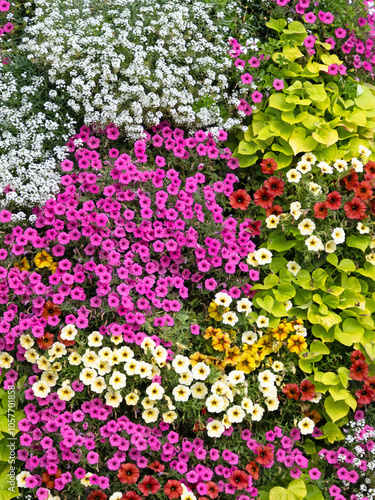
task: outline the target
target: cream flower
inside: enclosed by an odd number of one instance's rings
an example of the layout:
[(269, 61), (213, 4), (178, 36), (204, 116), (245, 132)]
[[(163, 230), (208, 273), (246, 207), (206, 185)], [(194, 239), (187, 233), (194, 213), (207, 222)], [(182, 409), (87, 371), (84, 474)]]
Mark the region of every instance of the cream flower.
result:
[(261, 387), (269, 387), (273, 385), (275, 381), (275, 375), (270, 370), (266, 370), (264, 371), (259, 373), (258, 376), (258, 380), (260, 384)]
[(360, 145), (359, 148), (359, 153), (364, 156), (369, 157), (371, 156), (371, 150), (362, 145)]
[(172, 362), (172, 365), (175, 371), (180, 374), (187, 371), (189, 369), (190, 361), (188, 357), (180, 355), (176, 355)]
[(264, 409), (258, 404), (255, 404), (251, 412), (251, 417), (253, 421), (260, 421), (262, 418), (264, 413)]
[(250, 398), (245, 397), (245, 398), (242, 399), (241, 405), (244, 410), (249, 414), (252, 413), (254, 405)]
[(186, 402), (189, 398), (191, 392), (190, 388), (181, 384), (179, 384), (173, 389), (172, 393), (175, 400), (175, 401)]
[(279, 401), (277, 397), (268, 397), (265, 401), (266, 404), (269, 411), (274, 411), (278, 409), (279, 407)]
[(324, 246), (322, 242), (317, 236), (313, 235), (311, 236), (305, 240), (305, 243), (309, 251), (317, 251), (324, 250)]
[(109, 391), (105, 394), (105, 398), (106, 404), (114, 408), (118, 408), (123, 399), (123, 398), (119, 392), (117, 391)]
[(90, 385), (93, 380), (97, 377), (97, 373), (95, 369), (91, 368), (84, 368), (81, 372), (79, 376), (79, 379), (86, 385)]
[(237, 302), (237, 311), (240, 312), (244, 312), (247, 317), (252, 310), (252, 303), (248, 298), (244, 298)]
[(100, 347), (102, 346), (102, 342), (103, 336), (97, 331), (93, 331), (88, 337), (88, 346), (91, 347)]
[(301, 174), (298, 170), (293, 168), (294, 169), (290, 169), (286, 174), (286, 176), (289, 182), (294, 183), (299, 183), (299, 182), (301, 178)]
[(363, 172), (363, 163), (361, 162), (356, 158), (352, 158), (351, 162), (352, 166), (357, 173), (359, 173)]
[(74, 397), (75, 393), (69, 385), (66, 385), (66, 386), (59, 388), (57, 392), (58, 395), (60, 400), (67, 401), (69, 401)]
[(322, 173), (328, 174), (332, 174), (333, 173), (333, 169), (328, 163), (324, 162), (319, 162), (317, 166), (321, 169)]
[(238, 322), (238, 317), (235, 312), (231, 311), (230, 311), (223, 313), (223, 324), (233, 326)]
[(246, 415), (245, 411), (240, 407), (240, 406), (236, 405), (227, 410), (227, 412), (228, 420), (232, 423), (241, 423), (244, 419)]
[(139, 399), (139, 395), (135, 392), (131, 392), (125, 397), (125, 401), (127, 405), (131, 406), (135, 406), (137, 403)]
[(309, 182), (309, 190), (316, 196), (317, 196), (321, 193), (322, 189), (320, 185), (316, 183), (312, 182)]
[(369, 227), (364, 225), (362, 222), (358, 222), (357, 227), (358, 230), (360, 234), (368, 234), (370, 232), (370, 228)]
[(325, 252), (328, 253), (333, 253), (335, 252), (337, 247), (336, 248), (336, 243), (332, 240), (331, 240), (327, 242), (325, 246)]
[(236, 385), (245, 381), (245, 377), (244, 372), (243, 372), (239, 370), (232, 370), (228, 376), (228, 382), (234, 385)]
[(255, 251), (255, 255), (256, 259), (260, 265), (270, 264), (272, 262), (272, 258), (273, 254), (268, 250), (264, 248), (260, 248), (259, 250)]
[(125, 374), (122, 373), (116, 370), (114, 370), (109, 380), (109, 384), (112, 386), (114, 390), (119, 390), (125, 387), (126, 385), (126, 379), (127, 381)]
[(210, 422), (206, 425), (208, 437), (209, 436), (210, 437), (220, 438), (225, 430), (225, 426), (219, 421), (218, 420), (214, 420)]
[(256, 257), (256, 252), (252, 252), (248, 254), (246, 261), (248, 264), (254, 267), (257, 267), (259, 264)]
[(204, 362), (200, 362), (193, 366), (191, 371), (193, 376), (196, 380), (200, 380), (203, 381), (208, 377), (210, 373), (210, 369), (208, 365)]
[(297, 163), (296, 170), (302, 173), (303, 174), (310, 172), (312, 168), (312, 166), (310, 162), (303, 160), (301, 160)]
[(284, 364), (280, 361), (274, 361), (271, 367), (275, 372), (279, 372), (284, 370)]
[(171, 410), (167, 412), (162, 414), (163, 420), (164, 422), (168, 423), (172, 423), (176, 420), (178, 416), (176, 412), (172, 410)]
[(298, 272), (301, 270), (301, 266), (297, 263), (294, 261), (289, 261), (286, 266), (289, 271), (294, 275), (292, 276), (297, 276)]
[(339, 173), (344, 172), (348, 167), (348, 163), (344, 160), (336, 160), (336, 161), (333, 166), (334, 166)]
[(148, 388), (147, 386), (146, 392), (148, 396), (151, 400), (161, 400), (163, 397), (164, 393), (164, 389), (160, 384), (156, 383), (152, 383)]
[(214, 302), (218, 305), (222, 306), (226, 308), (231, 304), (232, 300), (232, 299), (227, 293), (223, 292), (217, 292), (215, 296)]
[(311, 235), (316, 227), (314, 222), (310, 219), (304, 219), (298, 224), (298, 228), (299, 230), (301, 235)]
[(265, 317), (267, 316), (259, 315), (256, 321), (256, 323), (257, 327), (261, 329), (262, 328), (267, 328), (269, 324), (269, 318)]
[(277, 227), (279, 223), (279, 217), (274, 214), (272, 214), (266, 218), (266, 224), (267, 228), (272, 229)]
[(71, 364), (73, 366), (78, 366), (81, 364), (82, 360), (82, 359), (79, 353), (75, 351), (71, 353), (68, 358), (69, 364)]
[(197, 399), (204, 399), (208, 392), (206, 385), (201, 382), (196, 382), (190, 387), (192, 396)]
[(313, 153), (309, 152), (307, 153), (306, 153), (302, 156), (301, 160), (308, 162), (312, 165), (314, 165), (316, 163), (317, 159), (315, 155)]
[(156, 421), (159, 415), (159, 410), (156, 408), (149, 408), (145, 410), (144, 410), (142, 414), (142, 417), (146, 423), (152, 423)]
[(186, 371), (188, 372), (185, 372), (180, 375), (179, 382), (180, 384), (189, 385), (194, 381), (194, 377), (191, 371)]
[(303, 418), (298, 424), (298, 426), (300, 430), (302, 435), (312, 434), (312, 433), (314, 429), (315, 425), (314, 421), (307, 417)]
[(242, 334), (242, 342), (247, 344), (250, 345), (254, 344), (257, 340), (258, 337), (256, 333), (251, 331), (247, 331)]
[(41, 398), (46, 398), (49, 393), (50, 393), (51, 389), (49, 385), (45, 382), (41, 380), (36, 382), (32, 385), (32, 389), (35, 396)]
[(28, 334), (23, 334), (19, 339), (21, 347), (22, 347), (27, 350), (28, 349), (30, 349), (34, 344), (35, 343), (31, 336)]
[(100, 376), (98, 376), (92, 381), (90, 385), (92, 391), (99, 394), (102, 393), (107, 387), (104, 378)]
[(225, 402), (224, 398), (215, 394), (213, 394), (207, 398), (206, 403), (207, 410), (211, 413), (218, 413), (222, 412), (225, 408)]
[(334, 229), (333, 230), (331, 234), (334, 243), (339, 244), (344, 243), (345, 239), (345, 233), (344, 229), (338, 227)]
[(60, 336), (62, 340), (70, 340), (68, 341), (74, 340), (78, 332), (78, 331), (74, 325), (70, 324), (69, 324), (62, 328)]

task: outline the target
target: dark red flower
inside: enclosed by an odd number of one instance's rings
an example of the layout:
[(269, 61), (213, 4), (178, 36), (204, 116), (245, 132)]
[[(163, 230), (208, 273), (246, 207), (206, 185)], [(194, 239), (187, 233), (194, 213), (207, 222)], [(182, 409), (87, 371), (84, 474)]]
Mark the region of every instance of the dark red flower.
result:
[(327, 195), (326, 204), (327, 207), (332, 210), (337, 210), (341, 205), (341, 196), (339, 192), (337, 191), (333, 191)]
[(363, 181), (359, 183), (354, 187), (354, 193), (356, 197), (358, 197), (363, 200), (367, 200), (371, 198), (373, 194), (373, 190), (371, 188), (371, 184), (367, 181)]
[(245, 231), (249, 233), (253, 236), (257, 236), (261, 234), (260, 228), (261, 226), (261, 221), (255, 221), (251, 219), (248, 219), (247, 221), (243, 223), (245, 225), (246, 223)]
[(232, 193), (229, 198), (230, 204), (232, 208), (237, 209), (246, 210), (249, 205), (251, 201), (251, 198), (249, 194), (244, 190), (240, 189)]
[(176, 499), (180, 497), (183, 492), (183, 488), (180, 482), (181, 481), (169, 479), (171, 480), (168, 480), (164, 487), (164, 492), (169, 499)]
[(59, 305), (54, 304), (51, 300), (47, 300), (49, 301), (46, 301), (43, 307), (42, 318), (46, 319), (51, 316), (59, 316), (61, 315), (61, 311), (58, 306)]
[(282, 392), (286, 395), (288, 399), (293, 399), (297, 401), (298, 400), (301, 393), (299, 386), (296, 384), (288, 383), (290, 384), (287, 384), (283, 387)]
[(266, 209), (271, 207), (273, 203), (274, 198), (273, 193), (263, 186), (254, 193), (254, 203), (259, 206)]
[(50, 348), (53, 345), (54, 341), (54, 335), (48, 332), (45, 332), (43, 336), (38, 338), (37, 339), (37, 343), (40, 349), (46, 350)]
[(359, 350), (355, 350), (351, 355), (351, 362), (353, 363), (358, 360), (360, 359), (365, 360), (365, 357), (363, 353)]
[(357, 185), (358, 181), (358, 176), (355, 170), (353, 168), (348, 175), (342, 179), (341, 183), (344, 183), (347, 190), (353, 190), (356, 185)]
[(165, 470), (165, 466), (158, 461), (156, 461), (148, 465), (148, 469), (149, 468), (157, 472), (163, 472)]
[(92, 490), (87, 498), (87, 500), (106, 500), (108, 497), (106, 493), (99, 489), (95, 489), (97, 490)]
[(345, 203), (344, 208), (347, 217), (351, 219), (357, 219), (359, 220), (364, 218), (366, 210), (366, 205), (360, 198), (356, 197), (353, 198), (353, 199)]
[(259, 468), (255, 461), (252, 461), (248, 463), (245, 468), (246, 470), (254, 480), (258, 480), (259, 478)]
[(328, 213), (328, 211), (327, 206), (325, 202), (316, 202), (314, 206), (314, 216), (319, 219), (324, 219), (327, 217)]
[(266, 216), (269, 217), (269, 216), (275, 214), (273, 215), (278, 216), (283, 213), (283, 208), (279, 205), (275, 204), (277, 205), (272, 205), (271, 207), (266, 209)]
[(120, 482), (128, 484), (132, 484), (136, 483), (140, 475), (140, 471), (139, 470), (134, 464), (130, 463), (125, 463), (127, 464), (121, 464), (117, 476), (119, 478)]
[(229, 482), (239, 490), (241, 490), (247, 488), (249, 484), (249, 476), (243, 471), (239, 470), (235, 470), (232, 475), (232, 476), (229, 477)]
[(277, 164), (275, 160), (274, 159), (266, 158), (268, 159), (264, 159), (260, 164), (261, 168), (261, 171), (265, 174), (267, 174), (272, 175), (277, 168)]
[(121, 498), (121, 500), (142, 500), (142, 497), (139, 495), (134, 491), (130, 491), (128, 492), (123, 494), (123, 495)]
[(364, 167), (365, 172), (368, 174), (372, 175), (372, 177), (375, 177), (375, 162), (373, 161), (369, 161)]
[(212, 499), (217, 498), (220, 492), (219, 486), (217, 484), (212, 481), (208, 481), (206, 484), (207, 490), (207, 495)]
[(267, 188), (270, 192), (271, 191), (274, 197), (282, 195), (284, 193), (284, 189), (285, 183), (282, 179), (278, 178), (279, 177), (272, 176), (263, 183), (263, 186)]
[(260, 445), (256, 447), (256, 452), (258, 456), (255, 459), (258, 463), (264, 466), (268, 465), (272, 462), (274, 455), (272, 447), (270, 445), (260, 446)]
[(300, 383), (301, 399), (303, 401), (311, 401), (315, 396), (315, 386), (309, 380), (305, 379)]
[(362, 381), (366, 379), (369, 372), (369, 368), (367, 363), (362, 359), (358, 359), (360, 360), (355, 361), (351, 367), (350, 370), (350, 375), (351, 379), (359, 381)]
[(362, 405), (364, 404), (368, 404), (375, 399), (375, 393), (369, 386), (365, 385), (362, 389), (355, 392), (356, 395), (358, 399), (358, 403)]
[(146, 496), (151, 495), (149, 494), (155, 495), (160, 488), (160, 484), (159, 481), (155, 478), (151, 476), (145, 476), (142, 482), (138, 484), (138, 487), (142, 494)]

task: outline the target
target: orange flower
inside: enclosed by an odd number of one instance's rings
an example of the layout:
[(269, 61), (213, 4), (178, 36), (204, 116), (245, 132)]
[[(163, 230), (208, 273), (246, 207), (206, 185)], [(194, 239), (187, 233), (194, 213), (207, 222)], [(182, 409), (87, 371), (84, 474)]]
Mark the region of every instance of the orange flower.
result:
[(59, 305), (54, 304), (51, 300), (47, 300), (49, 301), (46, 301), (43, 307), (42, 318), (46, 319), (51, 316), (59, 316), (61, 315), (61, 311), (58, 306)]
[(42, 475), (42, 481), (48, 489), (53, 489), (54, 487), (54, 483), (55, 479), (59, 478), (61, 475), (62, 474), (60, 469), (57, 469), (56, 473), (52, 475), (53, 474), (50, 475), (46, 472), (45, 471)]
[(87, 498), (87, 500), (105, 500), (109, 497), (103, 491), (99, 489), (94, 489), (96, 490), (92, 490)]
[(254, 460), (253, 462), (249, 462), (245, 468), (246, 470), (254, 480), (258, 480), (259, 478), (259, 467)]
[(139, 470), (134, 464), (130, 463), (125, 463), (127, 464), (121, 464), (120, 468), (117, 475), (121, 483), (132, 484), (136, 483), (140, 475), (140, 471)]
[(231, 343), (230, 342), (230, 338), (228, 334), (226, 333), (217, 333), (212, 338), (212, 347), (216, 350), (220, 351), (224, 351), (230, 348)]
[(229, 198), (230, 204), (232, 208), (237, 209), (246, 210), (251, 202), (251, 198), (249, 194), (244, 190), (240, 189), (232, 193)]
[(233, 366), (237, 364), (241, 358), (241, 354), (240, 349), (237, 346), (227, 349), (226, 354), (225, 361), (229, 364)]
[(45, 332), (43, 336), (39, 338), (37, 338), (37, 343), (40, 349), (46, 350), (50, 348), (53, 344), (54, 339), (54, 335), (48, 332)]
[(299, 354), (307, 348), (307, 344), (305, 339), (302, 335), (296, 334), (290, 336), (287, 342), (288, 346), (288, 349), (292, 352)]

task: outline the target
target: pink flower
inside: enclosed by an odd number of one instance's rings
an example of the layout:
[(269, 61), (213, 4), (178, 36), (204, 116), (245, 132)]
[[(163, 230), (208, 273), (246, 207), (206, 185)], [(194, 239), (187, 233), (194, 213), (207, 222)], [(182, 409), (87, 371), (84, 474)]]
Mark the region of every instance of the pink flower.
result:
[(4, 0), (1, 0), (0, 3), (0, 12), (4, 12), (8, 11), (10, 7), (10, 3)]
[(273, 87), (277, 90), (282, 90), (284, 87), (284, 81), (279, 79), (275, 79), (273, 82)]
[(320, 478), (321, 476), (321, 472), (316, 468), (311, 468), (313, 469), (309, 470), (309, 475), (312, 480), (316, 480)]
[(318, 16), (321, 22), (322, 22), (326, 24), (330, 24), (334, 21), (334, 17), (332, 13), (328, 12), (319, 11)]
[(256, 91), (252, 94), (251, 95), (251, 99), (252, 99), (254, 103), (260, 103), (262, 100), (263, 96), (260, 92)]
[(335, 30), (335, 34), (337, 38), (345, 38), (346, 34), (347, 34), (346, 30), (340, 27)]
[(316, 37), (312, 35), (311, 35), (307, 37), (306, 37), (303, 42), (306, 48), (312, 48), (316, 45), (315, 44)]
[(12, 213), (10, 211), (6, 210), (2, 210), (0, 213), (0, 222), (7, 223), (5, 222), (10, 222), (12, 218)]
[(259, 67), (260, 63), (260, 61), (257, 57), (253, 56), (252, 58), (248, 60), (248, 62), (250, 65), (250, 66), (255, 68)]
[(337, 64), (332, 64), (328, 66), (328, 74), (333, 75), (337, 75), (338, 71), (338, 67)]
[(317, 17), (313, 12), (309, 12), (305, 14), (304, 18), (306, 23), (312, 24), (316, 22)]
[(253, 77), (248, 73), (244, 73), (246, 74), (241, 75), (241, 79), (242, 83), (247, 84), (251, 84), (253, 80)]

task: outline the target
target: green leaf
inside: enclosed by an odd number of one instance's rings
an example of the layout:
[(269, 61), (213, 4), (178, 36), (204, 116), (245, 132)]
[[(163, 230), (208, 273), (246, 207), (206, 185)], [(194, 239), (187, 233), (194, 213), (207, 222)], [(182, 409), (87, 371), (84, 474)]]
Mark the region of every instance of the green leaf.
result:
[(269, 28), (277, 31), (280, 32), (284, 29), (287, 24), (287, 22), (283, 19), (277, 19), (271, 18), (266, 24), (267, 28), (268, 26)]
[(339, 139), (337, 131), (325, 128), (321, 128), (312, 133), (312, 137), (318, 142), (323, 144), (327, 146), (330, 146), (336, 143)]
[(305, 26), (301, 23), (297, 21), (294, 21), (289, 24), (288, 25), (287, 29), (284, 29), (283, 32), (289, 34), (307, 34)]
[(342, 259), (337, 267), (340, 270), (347, 272), (351, 272), (355, 271), (356, 268), (354, 263), (352, 260), (348, 259)]
[(330, 353), (330, 351), (328, 347), (322, 342), (317, 340), (314, 340), (311, 344), (310, 348), (310, 352), (316, 353), (323, 354), (325, 355)]
[(273, 488), (272, 488), (269, 494), (269, 500), (289, 500), (288, 497), (288, 493), (286, 489), (278, 486)]
[[(361, 87), (362, 91), (362, 92), (359, 96), (354, 99), (356, 105), (360, 108), (364, 110), (370, 110), (374, 108), (375, 106), (375, 97), (373, 93), (366, 87)], [(358, 87), (360, 87), (359, 84)]]
[(270, 96), (268, 105), (273, 108), (278, 109), (284, 111), (291, 111), (295, 109), (296, 105), (292, 103), (287, 103), (286, 100), (285, 95), (281, 93), (275, 93)]
[(314, 304), (311, 304), (308, 310), (307, 316), (309, 321), (313, 324), (318, 324), (324, 327), (328, 331), (333, 325), (341, 323), (341, 317), (335, 313), (331, 311), (326, 315), (322, 315), (319, 311), (318, 307)]
[(367, 249), (373, 239), (369, 236), (365, 235), (351, 235), (346, 239), (346, 243), (348, 247), (356, 248), (362, 250), (364, 253), (366, 249)]
[(264, 299), (260, 298), (258, 298), (256, 300), (258, 305), (265, 310), (270, 313), (272, 312), (272, 308), (274, 304), (274, 299), (269, 295), (265, 296)]
[(257, 284), (252, 287), (252, 289), (259, 290), (267, 290), (272, 288), (278, 284), (279, 280), (278, 276), (274, 274), (271, 274), (265, 277), (263, 284)]
[(375, 359), (375, 343), (371, 342), (370, 343), (366, 343), (364, 347), (365, 347), (365, 350), (371, 361), (374, 361)]
[(338, 440), (342, 440), (345, 437), (338, 426), (338, 425), (332, 422), (329, 422), (324, 425), (323, 430), (324, 435), (321, 437), (326, 437), (330, 443), (332, 443)]
[(315, 139), (311, 136), (306, 137), (306, 129), (301, 127), (297, 127), (294, 131), (289, 139), (289, 143), (293, 150), (295, 155), (299, 154), (301, 152), (309, 152), (315, 149), (318, 143)]
[(364, 330), (362, 326), (356, 319), (352, 318), (347, 318), (343, 323), (342, 328), (343, 332), (351, 336), (353, 343), (356, 342), (361, 342), (363, 338)]
[(305, 498), (307, 500), (324, 500), (324, 498), (320, 489), (315, 485), (311, 484), (307, 484), (306, 486), (307, 490), (307, 494)]
[(332, 385), (336, 385), (340, 383), (340, 381), (339, 377), (336, 373), (332, 372), (327, 372), (322, 375), (321, 380), (322, 383), (329, 386)]
[(278, 236), (272, 237), (271, 235), (270, 241), (267, 245), (268, 250), (274, 250), (278, 252), (282, 252), (286, 251), (295, 246), (296, 242), (295, 240), (291, 240), (287, 241), (285, 237), (281, 235), (282, 236)]
[(350, 409), (349, 405), (343, 401), (334, 401), (333, 396), (328, 396), (324, 402), (324, 406), (327, 413), (334, 423), (347, 415)]
[(287, 489), (288, 493), (292, 494), (295, 498), (297, 500), (305, 498), (305, 497), (307, 493), (305, 482), (301, 479), (297, 479), (289, 483), (289, 484)]
[(278, 288), (273, 290), (274, 295), (277, 301), (284, 302), (294, 297), (296, 292), (295, 291), (295, 286), (286, 284), (282, 284), (278, 286)]

